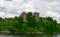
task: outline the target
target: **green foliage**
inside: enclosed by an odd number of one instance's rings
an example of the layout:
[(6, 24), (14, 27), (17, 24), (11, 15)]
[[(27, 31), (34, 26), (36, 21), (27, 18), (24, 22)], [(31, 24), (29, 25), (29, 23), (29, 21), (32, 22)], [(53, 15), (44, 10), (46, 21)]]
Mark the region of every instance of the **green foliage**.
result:
[(54, 20), (50, 17), (45, 17), (47, 18), (43, 17), (39, 17), (38, 22), (36, 20), (34, 16), (31, 12), (30, 12), (26, 14), (27, 16), (27, 22), (24, 22), (23, 20), (23, 16), (16, 17), (12, 18), (6, 18), (4, 19), (0, 17), (0, 31), (5, 29), (9, 30), (13, 32), (36, 32), (49, 33), (49, 34), (54, 33), (59, 33), (60, 31), (60, 24), (58, 24), (56, 20)]

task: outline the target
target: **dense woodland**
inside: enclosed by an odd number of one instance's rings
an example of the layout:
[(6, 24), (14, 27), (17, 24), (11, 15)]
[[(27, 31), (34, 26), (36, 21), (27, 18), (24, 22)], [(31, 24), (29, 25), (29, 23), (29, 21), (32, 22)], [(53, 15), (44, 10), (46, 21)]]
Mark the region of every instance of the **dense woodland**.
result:
[[(9, 30), (13, 32), (36, 32), (49, 33), (60, 33), (60, 24), (56, 22), (58, 21), (54, 20), (52, 19), (54, 18), (48, 17), (39, 17), (38, 21), (37, 21), (31, 12), (29, 12), (25, 15), (27, 15), (27, 22), (25, 22), (23, 21), (23, 17), (22, 16), (11, 18), (4, 18), (0, 17), (0, 31), (4, 30), (6, 30), (4, 29)], [(32, 17), (31, 18), (31, 16), (32, 16)]]

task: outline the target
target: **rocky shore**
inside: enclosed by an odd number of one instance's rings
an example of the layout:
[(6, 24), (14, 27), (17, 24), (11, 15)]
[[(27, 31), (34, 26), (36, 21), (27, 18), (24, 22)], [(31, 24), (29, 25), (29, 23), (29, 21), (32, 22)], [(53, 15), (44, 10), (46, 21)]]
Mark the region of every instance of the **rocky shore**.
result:
[(44, 34), (41, 32), (12, 32), (8, 30), (2, 30), (1, 32), (0, 30), (0, 34)]

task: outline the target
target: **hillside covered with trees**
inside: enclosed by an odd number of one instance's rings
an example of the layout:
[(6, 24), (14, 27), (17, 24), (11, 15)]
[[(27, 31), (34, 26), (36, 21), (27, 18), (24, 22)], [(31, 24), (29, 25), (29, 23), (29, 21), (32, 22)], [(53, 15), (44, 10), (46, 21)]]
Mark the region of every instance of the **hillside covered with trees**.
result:
[(4, 18), (0, 17), (0, 31), (4, 30), (8, 30), (14, 33), (17, 32), (37, 32), (48, 33), (52, 34), (50, 33), (60, 33), (60, 24), (56, 22), (58, 21), (54, 20), (52, 19), (54, 18), (48, 17), (39, 17), (36, 21), (36, 17), (30, 12), (29, 12), (27, 13), (26, 14), (26, 19), (28, 20), (24, 21), (23, 18), (24, 17), (20, 15), (19, 17), (9, 18)]

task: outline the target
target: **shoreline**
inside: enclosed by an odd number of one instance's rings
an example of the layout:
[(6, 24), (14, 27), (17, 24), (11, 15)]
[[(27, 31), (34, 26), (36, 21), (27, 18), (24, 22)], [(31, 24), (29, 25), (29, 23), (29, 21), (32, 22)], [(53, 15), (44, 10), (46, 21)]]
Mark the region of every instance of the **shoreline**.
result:
[[(41, 35), (46, 34), (48, 33), (36, 32), (13, 32), (15, 33), (11, 32), (0, 32), (0, 34), (17, 34), (15, 35), (20, 34), (32, 34), (35, 35), (33, 34)], [(60, 34), (60, 33), (51, 33), (54, 34)]]
[(14, 32), (6, 30), (2, 31), (0, 31), (0, 34), (44, 34), (41, 32)]
[[(7, 30), (2, 30), (1, 32), (0, 30), (0, 34), (49, 34), (49, 33), (37, 32), (16, 32), (18, 31), (14, 32)], [(54, 33), (50, 33), (53, 34), (60, 34), (57, 32), (52, 32)]]

